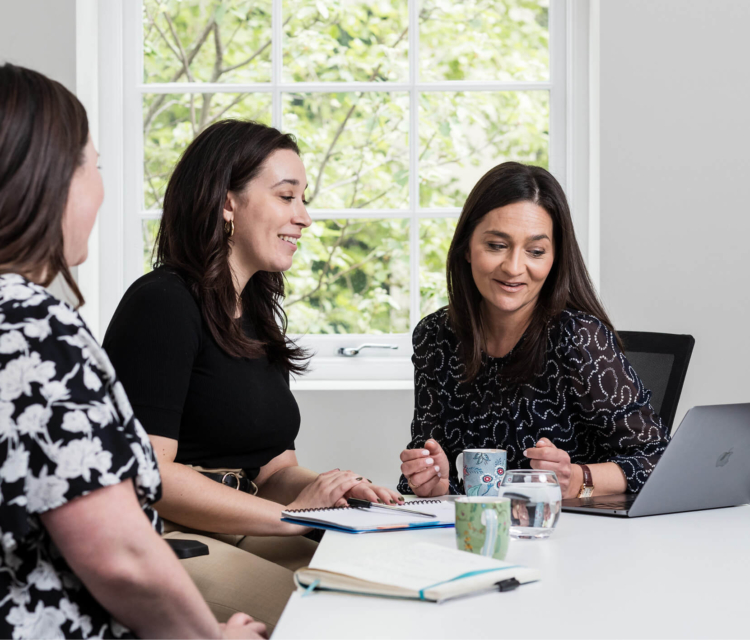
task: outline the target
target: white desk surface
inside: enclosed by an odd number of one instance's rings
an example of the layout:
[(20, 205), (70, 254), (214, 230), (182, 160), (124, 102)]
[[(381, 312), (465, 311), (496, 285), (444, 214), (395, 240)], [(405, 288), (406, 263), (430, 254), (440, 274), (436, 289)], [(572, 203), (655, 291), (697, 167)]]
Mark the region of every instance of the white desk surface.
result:
[[(546, 541), (511, 541), (507, 560), (540, 569), (542, 580), (507, 593), (491, 592), (439, 604), (319, 592), (302, 597), (299, 591), (292, 596), (274, 632), (273, 639), (310, 638), (548, 638), (750, 638), (750, 620), (746, 614), (750, 599), (750, 506), (630, 519), (562, 513), (555, 533)], [(355, 535), (327, 531), (316, 553), (315, 561), (423, 541), (455, 547), (454, 529), (433, 530)]]

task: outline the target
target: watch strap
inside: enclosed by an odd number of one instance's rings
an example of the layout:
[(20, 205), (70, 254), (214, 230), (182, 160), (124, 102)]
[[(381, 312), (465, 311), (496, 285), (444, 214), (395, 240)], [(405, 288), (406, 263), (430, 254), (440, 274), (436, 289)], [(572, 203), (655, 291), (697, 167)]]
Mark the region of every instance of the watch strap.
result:
[(588, 466), (584, 464), (579, 464), (582, 470), (583, 476), (583, 482), (577, 497), (588, 497), (592, 495), (594, 489), (593, 478), (590, 470)]

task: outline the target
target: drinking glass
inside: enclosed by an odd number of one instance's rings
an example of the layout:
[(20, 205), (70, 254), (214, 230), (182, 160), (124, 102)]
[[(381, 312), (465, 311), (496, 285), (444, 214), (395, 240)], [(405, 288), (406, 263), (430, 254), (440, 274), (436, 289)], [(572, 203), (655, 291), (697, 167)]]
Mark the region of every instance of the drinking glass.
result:
[(559, 518), (562, 498), (560, 486), (555, 473), (551, 471), (530, 469), (532, 470), (510, 470), (506, 472), (499, 494), (511, 500), (511, 518), (510, 537), (518, 539), (545, 539), (552, 534)]

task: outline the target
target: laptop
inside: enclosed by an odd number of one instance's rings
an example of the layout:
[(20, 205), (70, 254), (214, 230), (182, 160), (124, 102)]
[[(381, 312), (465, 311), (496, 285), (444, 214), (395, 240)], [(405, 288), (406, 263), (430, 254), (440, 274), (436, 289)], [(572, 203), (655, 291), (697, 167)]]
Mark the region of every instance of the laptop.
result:
[(689, 410), (645, 484), (637, 494), (621, 494), (562, 500), (562, 511), (624, 517), (636, 517), (734, 506), (750, 503), (750, 403), (742, 404), (699, 406)]

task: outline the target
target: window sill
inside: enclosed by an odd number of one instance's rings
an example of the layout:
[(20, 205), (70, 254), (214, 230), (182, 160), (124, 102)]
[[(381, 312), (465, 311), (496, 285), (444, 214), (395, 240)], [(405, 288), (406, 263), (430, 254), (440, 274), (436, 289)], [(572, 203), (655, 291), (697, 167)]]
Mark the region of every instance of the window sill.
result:
[(398, 390), (413, 391), (413, 380), (306, 380), (290, 380), (290, 387), (293, 392), (298, 391), (385, 391)]

